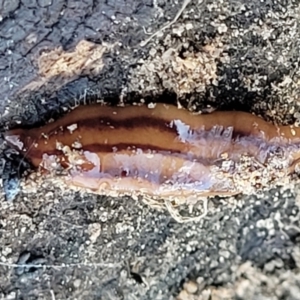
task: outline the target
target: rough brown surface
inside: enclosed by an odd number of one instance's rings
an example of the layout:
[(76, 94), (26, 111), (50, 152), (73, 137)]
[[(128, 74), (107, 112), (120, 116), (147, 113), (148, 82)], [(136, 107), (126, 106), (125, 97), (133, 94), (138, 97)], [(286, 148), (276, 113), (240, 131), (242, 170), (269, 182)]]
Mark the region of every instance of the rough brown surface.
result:
[[(300, 10), (299, 1), (221, 0), (191, 1), (176, 22), (142, 46), (139, 44), (175, 17), (181, 6), (181, 1), (148, 0), (140, 1), (93, 1), (1, 0), (0, 5), (0, 100), (1, 127), (40, 124), (57, 117), (78, 103), (89, 103), (100, 99), (109, 103), (146, 101), (178, 103), (193, 110), (234, 109), (254, 112), (268, 120), (284, 124), (299, 122), (299, 92)], [(161, 211), (128, 197), (112, 198), (62, 189), (55, 181), (39, 181), (38, 188), (26, 189), (11, 203), (0, 199), (0, 297), (5, 299), (170, 299), (178, 297), (184, 299), (299, 299), (300, 291), (299, 201), (297, 188), (272, 190), (259, 195), (242, 196), (232, 199), (214, 199), (209, 201), (209, 214), (201, 222), (181, 224), (174, 221), (167, 211)], [(7, 175), (7, 167), (3, 173), (4, 182)], [(20, 165), (11, 161), (16, 169)], [(1, 151), (6, 147), (1, 142)]]

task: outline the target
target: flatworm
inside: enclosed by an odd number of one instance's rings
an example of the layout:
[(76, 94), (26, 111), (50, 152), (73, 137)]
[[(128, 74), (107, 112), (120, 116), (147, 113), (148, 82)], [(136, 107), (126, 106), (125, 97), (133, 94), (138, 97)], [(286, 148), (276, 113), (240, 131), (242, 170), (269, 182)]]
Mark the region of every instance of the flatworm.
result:
[(63, 168), (67, 171), (66, 182), (73, 186), (82, 187), (96, 193), (103, 194), (114, 191), (120, 194), (143, 194), (158, 197), (178, 197), (226, 195), (234, 195), (240, 193), (252, 193), (261, 188), (268, 188), (274, 184), (283, 183), (295, 171), (300, 159), (300, 129), (292, 126), (277, 126), (266, 122), (260, 118), (251, 114), (242, 112), (215, 112), (211, 114), (194, 114), (186, 110), (158, 103), (153, 109), (145, 106), (112, 107), (96, 104), (88, 106), (79, 106), (61, 119), (39, 128), (27, 129), (14, 129), (6, 132), (5, 137), (7, 142), (25, 156), (34, 167), (46, 170), (53, 171)]

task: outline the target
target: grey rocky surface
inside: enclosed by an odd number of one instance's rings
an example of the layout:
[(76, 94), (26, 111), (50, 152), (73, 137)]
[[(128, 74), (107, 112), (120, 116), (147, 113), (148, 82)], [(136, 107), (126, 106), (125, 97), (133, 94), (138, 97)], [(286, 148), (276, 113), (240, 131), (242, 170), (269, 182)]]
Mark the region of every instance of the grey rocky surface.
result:
[[(61, 115), (68, 109), (79, 103), (87, 104), (100, 99), (108, 103), (161, 102), (179, 104), (192, 110), (240, 110), (252, 112), (273, 123), (288, 124), (299, 121), (299, 94), (300, 8), (299, 1), (240, 0), (190, 1), (176, 22), (141, 47), (142, 42), (173, 19), (182, 6), (183, 1), (146, 0), (80, 1), (0, 1), (0, 107), (2, 132), (9, 126), (42, 124)], [(0, 297), (4, 299), (127, 299), (238, 299), (300, 299), (299, 194), (297, 184), (267, 191), (258, 195), (240, 195), (235, 198), (217, 198), (209, 200), (209, 213), (202, 221), (191, 223), (177, 223), (166, 210), (159, 210), (129, 197), (113, 198), (64, 189), (54, 181), (41, 180), (36, 190), (24, 189), (13, 202), (5, 201), (2, 194), (0, 201)], [(6, 148), (1, 139), (1, 150)], [(2, 179), (7, 175), (4, 169)]]

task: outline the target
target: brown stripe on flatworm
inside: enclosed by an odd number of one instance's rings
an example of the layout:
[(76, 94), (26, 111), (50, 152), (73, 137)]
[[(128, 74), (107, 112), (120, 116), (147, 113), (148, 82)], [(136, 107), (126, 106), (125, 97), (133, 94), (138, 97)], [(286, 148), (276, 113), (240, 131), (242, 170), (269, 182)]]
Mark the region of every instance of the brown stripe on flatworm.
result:
[[(221, 154), (226, 153), (228, 154), (228, 158), (236, 160), (239, 155), (248, 152), (248, 154), (253, 156), (265, 150), (260, 149), (263, 140), (259, 139), (249, 141), (245, 140), (241, 140), (231, 143), (227, 141), (225, 146), (221, 136), (218, 140), (210, 136), (204, 136), (205, 144), (197, 144), (187, 147), (188, 142), (174, 142), (176, 136), (172, 137), (169, 142), (165, 139), (166, 145), (161, 144), (157, 145), (148, 143), (147, 138), (145, 144), (139, 143), (138, 144), (134, 141), (123, 143), (114, 144), (100, 143), (87, 144), (87, 140), (82, 142), (82, 146), (78, 149), (71, 147), (73, 146), (75, 139), (69, 139), (77, 137), (67, 132), (63, 135), (53, 136), (48, 139), (44, 139), (35, 143), (38, 146), (31, 146), (31, 141), (27, 142), (26, 149), (27, 149), (26, 154), (31, 160), (36, 167), (40, 164), (43, 154), (61, 156), (62, 154), (61, 150), (56, 149), (56, 142), (58, 142), (62, 145), (71, 145), (70, 150), (81, 151), (88, 151), (99, 154), (97, 155), (113, 152), (119, 153), (125, 151), (132, 154), (139, 151), (143, 151), (145, 155), (157, 152), (166, 155), (184, 156), (187, 161), (196, 161), (201, 162), (205, 165), (209, 164), (213, 164), (219, 159)], [(260, 163), (264, 163), (264, 159), (260, 159)], [(125, 132), (122, 136), (126, 136)], [(136, 138), (139, 139), (139, 134)], [(158, 137), (153, 134), (154, 137)]]
[[(166, 133), (167, 132), (175, 136), (179, 136), (175, 125), (172, 125), (170, 121), (154, 117), (137, 117), (124, 119), (120, 120), (116, 120), (112, 118), (104, 117), (99, 118), (98, 116), (94, 118), (85, 120), (81, 120), (76, 123), (78, 127), (83, 128), (86, 130), (92, 129), (102, 131), (113, 131), (123, 129), (129, 130), (138, 128), (142, 130), (146, 128), (152, 128), (162, 133)], [(238, 138), (242, 138), (249, 135), (249, 133), (244, 131), (240, 131), (233, 128), (231, 135), (233, 140)], [(49, 137), (53, 135), (60, 134), (65, 134), (65, 131), (67, 131), (66, 127), (70, 126), (72, 124), (67, 124), (69, 125), (65, 125), (64, 130), (57, 128), (52, 129), (49, 133)], [(206, 128), (206, 132), (212, 129), (210, 128)]]
[[(142, 151), (146, 154), (150, 154), (156, 152), (170, 154), (183, 154), (179, 151), (171, 151), (163, 148), (152, 146), (149, 144), (143, 145), (145, 144), (139, 144), (132, 146), (132, 144), (126, 143), (120, 143), (115, 145), (101, 144), (97, 144), (85, 145), (80, 149), (72, 147), (70, 149), (73, 151), (87, 151), (95, 153), (105, 153), (114, 152), (114, 149), (116, 149), (115, 152), (120, 152), (125, 151), (134, 153), (134, 151)], [(36, 158), (40, 158), (45, 152), (38, 148), (32, 148), (29, 152), (32, 157)], [(56, 149), (47, 152), (48, 155), (60, 155), (63, 151)], [(151, 149), (151, 152), (148, 150)]]
[[(176, 119), (180, 120), (184, 123), (189, 125), (191, 129), (198, 129), (204, 126), (205, 130), (209, 130), (216, 125), (222, 126), (225, 128), (232, 127), (234, 131), (234, 135), (246, 136), (259, 134), (259, 131), (263, 131), (266, 135), (267, 139), (278, 135), (275, 129), (274, 133), (274, 126), (265, 122), (261, 119), (253, 115), (241, 112), (216, 112), (206, 115), (196, 115), (184, 110), (180, 110), (173, 106), (165, 106), (158, 103), (154, 109), (150, 109), (145, 106), (117, 107), (110, 107), (97, 105), (83, 106), (77, 108), (62, 118), (41, 128), (37, 128), (31, 133), (38, 137), (41, 133), (60, 132), (59, 128), (64, 128), (73, 124), (81, 123), (82, 126), (85, 123), (92, 122), (96, 119), (100, 121), (105, 119), (114, 122), (120, 122), (125, 121), (123, 124), (126, 126), (126, 120), (130, 126), (130, 121), (135, 126), (140, 126), (138, 122), (140, 118), (143, 123), (143, 119), (148, 119), (143, 124), (143, 127), (151, 125), (156, 126), (163, 126), (165, 129), (165, 124), (169, 124)], [(291, 133), (285, 132), (287, 138), (293, 137)], [(134, 118), (138, 120), (133, 122)]]
[[(159, 131), (164, 132), (168, 132), (176, 134), (176, 129), (168, 124), (165, 120), (157, 118), (141, 117), (137, 117), (124, 119), (120, 120), (116, 120), (112, 118), (104, 117), (99, 118), (98, 116), (94, 118), (85, 120), (81, 120), (77, 122), (77, 126), (88, 129), (91, 128), (99, 130), (112, 130), (116, 129), (117, 130), (126, 128), (128, 130), (139, 128), (148, 128), (146, 127), (154, 128)], [(56, 128), (50, 132), (50, 136), (51, 135), (60, 129)]]
[[(175, 168), (171, 169), (178, 181), (171, 181), (175, 187), (173, 192), (176, 197), (176, 185), (181, 180), (186, 189), (190, 189), (199, 194), (204, 192), (196, 177), (190, 177), (186, 168), (191, 162), (191, 157), (195, 158), (199, 163), (195, 167), (196, 173), (201, 170), (206, 170), (201, 180), (212, 190), (205, 193), (218, 194), (225, 191), (222, 187), (227, 186), (229, 194), (232, 190), (236, 191), (238, 185), (240, 190), (244, 190), (236, 180), (241, 177), (245, 187), (251, 183), (243, 178), (250, 174), (240, 174), (245, 168), (234, 168), (227, 175), (218, 170), (217, 163), (221, 159), (234, 160), (238, 165), (244, 154), (259, 163), (266, 163), (265, 167), (267, 171), (271, 172), (267, 162), (274, 156), (274, 148), (279, 147), (282, 151), (284, 156), (277, 155), (274, 165), (278, 164), (279, 169), (286, 168), (285, 174), (293, 172), (300, 156), (299, 146), (300, 129), (287, 126), (277, 126), (270, 124), (255, 116), (241, 112), (217, 112), (207, 115), (196, 115), (172, 106), (166, 106), (159, 104), (154, 109), (150, 109), (145, 106), (117, 107), (111, 107), (96, 105), (79, 107), (57, 121), (38, 128), (27, 130), (20, 129), (8, 131), (5, 136), (7, 141), (25, 155), (37, 167), (43, 159), (43, 154), (49, 155), (54, 153), (67, 161), (69, 158), (56, 151), (58, 142), (63, 146), (68, 146), (71, 150), (73, 143), (80, 142), (83, 150), (89, 149), (91, 153), (101, 161), (105, 161), (107, 173), (103, 174), (93, 170), (93, 176), (101, 178), (115, 172), (113, 160), (122, 156), (125, 149), (117, 145), (135, 146), (141, 149), (141, 154), (127, 149), (127, 155), (123, 156), (124, 160), (128, 165), (133, 164), (135, 169), (141, 173), (147, 174), (147, 170), (151, 170), (156, 163), (160, 173), (172, 176), (166, 166), (173, 162)], [(139, 175), (135, 178), (126, 178), (126, 184), (130, 184), (138, 192), (141, 187)], [(110, 187), (116, 189), (125, 184), (122, 178), (117, 182), (111, 182)], [(84, 182), (83, 178), (92, 175), (83, 171), (78, 175)], [(269, 178), (280, 177), (276, 173), (277, 165), (273, 170)], [(155, 154), (152, 160), (146, 159), (149, 151)], [(178, 167), (179, 160), (186, 162), (183, 169)], [(163, 157), (169, 164), (157, 164)], [(158, 191), (162, 194), (165, 187), (159, 187)], [(120, 161), (120, 171), (124, 164)], [(261, 177), (265, 177), (265, 173), (261, 173)], [(236, 186), (232, 185), (232, 177)], [(180, 153), (180, 157), (176, 156), (175, 153)], [(151, 184), (151, 177), (147, 182)]]
[[(153, 116), (144, 116), (132, 117), (117, 119), (112, 115), (109, 117), (103, 117), (102, 115), (91, 118), (85, 119), (79, 119), (76, 123), (77, 126), (85, 130), (93, 129), (94, 130), (105, 130), (110, 131), (114, 130), (123, 129), (130, 130), (140, 128), (140, 129), (151, 128), (155, 129), (161, 133), (168, 132), (172, 134), (177, 135), (177, 131), (176, 126), (171, 124), (173, 120), (165, 118), (161, 118)], [(50, 138), (53, 135), (63, 135), (68, 131), (67, 127), (72, 125), (72, 123), (68, 123), (70, 124), (59, 125), (51, 129), (47, 134)], [(232, 138), (234, 139), (249, 136), (249, 132), (251, 128), (244, 130), (242, 128), (238, 129), (233, 127), (232, 130)], [(204, 121), (202, 124), (206, 131), (209, 131), (215, 125), (207, 124), (206, 126)], [(201, 117), (204, 119), (208, 116), (202, 115)], [(195, 129), (195, 127), (191, 125), (191, 129)], [(140, 107), (137, 107), (137, 113), (138, 111)], [(219, 113), (215, 113), (216, 115)]]

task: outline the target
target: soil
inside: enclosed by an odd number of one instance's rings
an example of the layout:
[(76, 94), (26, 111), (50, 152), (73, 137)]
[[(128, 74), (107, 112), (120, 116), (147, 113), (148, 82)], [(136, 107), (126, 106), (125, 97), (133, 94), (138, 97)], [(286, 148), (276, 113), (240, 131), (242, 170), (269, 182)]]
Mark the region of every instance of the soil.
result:
[[(299, 62), (300, 40), (300, 1), (284, 0), (198, 0), (188, 1), (142, 0), (74, 1), (56, 0), (1, 0), (0, 5), (0, 121), (1, 133), (9, 127), (24, 127), (37, 126), (57, 118), (76, 105), (101, 101), (111, 105), (119, 103), (160, 102), (176, 104), (195, 111), (240, 110), (254, 113), (271, 122), (282, 124), (298, 124), (300, 120), (300, 73)], [(208, 200), (208, 215), (199, 222), (177, 223), (167, 210), (154, 208), (141, 199), (102, 196), (66, 189), (54, 180), (39, 180), (39, 185), (30, 187), (30, 180), (21, 179), (21, 192), (11, 201), (4, 200), (4, 191), (10, 182), (9, 190), (13, 189), (22, 161), (8, 151), (1, 135), (1, 171), (3, 191), (0, 201), (0, 299), (179, 299), (183, 300), (252, 299), (300, 299), (300, 243), (299, 210), (300, 204), (297, 177), (290, 185), (253, 195), (239, 195), (233, 198), (216, 198)], [(187, 4), (175, 22), (161, 29), (175, 18), (183, 4)]]

